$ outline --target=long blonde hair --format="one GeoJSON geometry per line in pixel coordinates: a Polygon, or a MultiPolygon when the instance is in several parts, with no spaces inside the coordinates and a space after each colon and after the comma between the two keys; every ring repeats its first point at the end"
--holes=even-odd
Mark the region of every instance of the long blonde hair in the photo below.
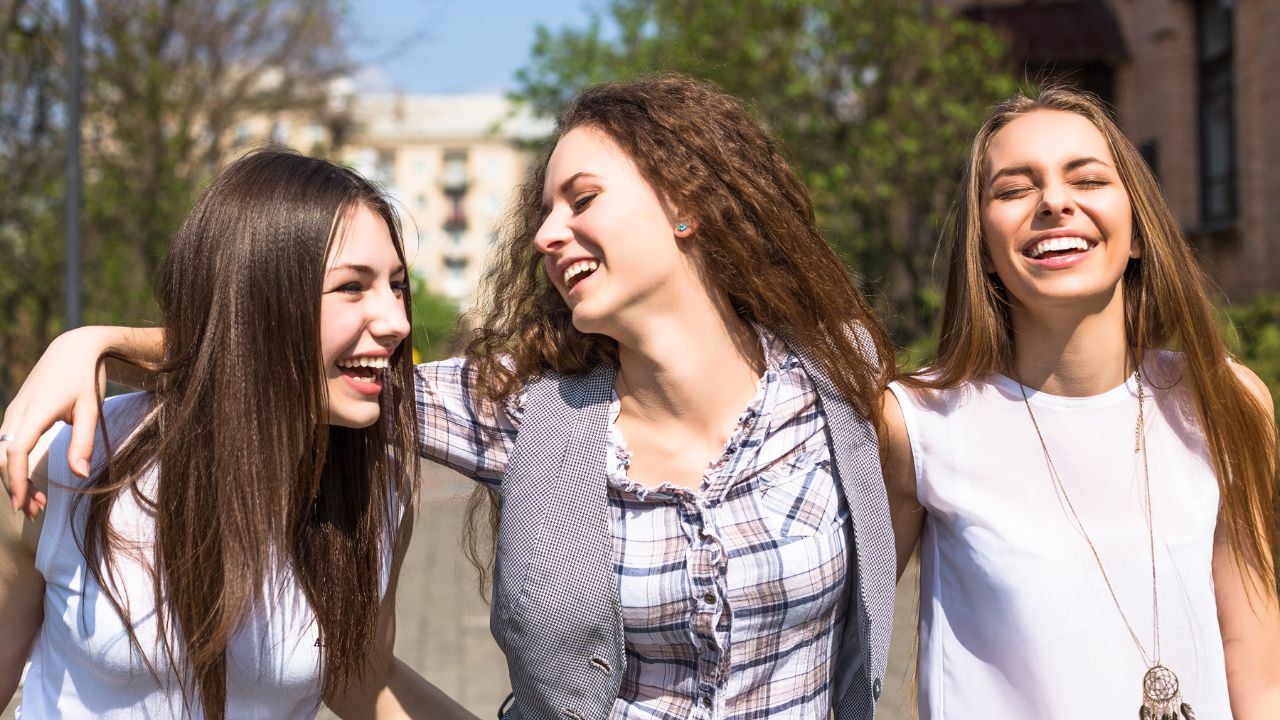
{"type": "Polygon", "coordinates": [[[941,315],[936,359],[926,375],[918,372],[904,380],[917,387],[948,388],[1013,368],[1014,348],[1008,298],[999,278],[986,271],[981,215],[989,145],[994,135],[1016,118],[1038,110],[1069,112],[1088,119],[1105,137],[1132,205],[1135,240],[1142,242],[1143,256],[1130,261],[1123,278],[1126,335],[1133,360],[1139,364],[1146,349],[1175,348],[1185,356],[1185,372],[1221,490],[1221,516],[1237,561],[1254,570],[1264,585],[1257,589],[1266,597],[1276,597],[1275,551],[1277,546],[1277,457],[1276,428],[1263,404],[1240,382],[1230,363],[1209,302],[1208,282],[1148,166],[1095,97],[1065,88],[1048,88],[1033,98],[1018,93],[993,107],[976,136],[962,182],[960,196],[939,250],[945,264],[945,298],[941,315]]]}

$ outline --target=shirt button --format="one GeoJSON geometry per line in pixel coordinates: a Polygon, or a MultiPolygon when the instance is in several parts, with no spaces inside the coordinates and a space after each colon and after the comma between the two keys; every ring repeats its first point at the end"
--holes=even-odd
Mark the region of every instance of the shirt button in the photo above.
{"type": "Polygon", "coordinates": [[[706,708],[712,707],[713,703],[712,699],[710,697],[704,696],[701,701],[703,706],[706,708]]]}
{"type": "Polygon", "coordinates": [[[876,678],[873,683],[873,699],[877,700],[880,698],[882,690],[882,681],[880,678],[876,678]]]}
{"type": "Polygon", "coordinates": [[[714,604],[716,601],[716,597],[714,593],[708,592],[703,597],[704,602],[708,604],[714,604]]]}

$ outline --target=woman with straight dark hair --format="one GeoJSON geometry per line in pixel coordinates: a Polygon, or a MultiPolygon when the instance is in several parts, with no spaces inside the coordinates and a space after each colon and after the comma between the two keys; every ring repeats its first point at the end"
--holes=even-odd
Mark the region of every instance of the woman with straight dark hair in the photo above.
{"type": "Polygon", "coordinates": [[[1230,358],[1219,335],[1199,266],[1146,163],[1095,98],[1075,91],[1051,88],[1033,98],[1017,95],[996,106],[976,136],[954,224],[944,237],[946,284],[936,362],[893,385],[886,397],[887,472],[901,566],[920,540],[921,568],[919,702],[922,718],[1018,717],[1271,720],[1280,716],[1280,610],[1276,594],[1277,448],[1271,396],[1256,375],[1230,358]]]}
{"type": "MultiPolygon", "coordinates": [[[[397,219],[384,197],[361,176],[327,162],[277,150],[249,154],[228,167],[199,199],[176,235],[159,274],[157,293],[164,320],[163,348],[154,361],[114,350],[101,356],[150,374],[154,390],[106,400],[96,457],[81,478],[64,463],[71,430],[56,427],[42,443],[33,479],[49,499],[45,514],[21,528],[5,519],[0,585],[0,621],[6,639],[0,665],[0,699],[9,702],[30,653],[20,712],[29,717],[101,717],[312,718],[323,700],[345,717],[393,717],[412,691],[442,701],[393,659],[395,581],[411,529],[411,502],[415,492],[413,373],[408,342],[410,301],[397,219]]],[[[440,703],[441,716],[460,709],[440,703]]]]}
{"type": "MultiPolygon", "coordinates": [[[[489,506],[495,534],[492,630],[507,656],[513,692],[509,718],[787,717],[856,720],[872,717],[886,670],[894,580],[893,543],[872,415],[892,371],[890,345],[849,275],[817,231],[809,196],[780,147],[735,99],[707,84],[683,78],[659,78],[603,85],[581,92],[560,117],[552,150],[523,187],[483,287],[465,357],[418,367],[419,450],[480,481],[478,512],[489,506]]],[[[46,396],[26,390],[5,418],[16,437],[9,452],[10,473],[19,482],[27,426],[91,393],[79,388],[46,396]]],[[[39,387],[48,367],[77,378],[90,374],[60,350],[27,383],[39,387]]],[[[80,335],[69,344],[98,350],[96,335],[80,335]]],[[[118,339],[145,347],[155,341],[126,335],[118,339]]]]}

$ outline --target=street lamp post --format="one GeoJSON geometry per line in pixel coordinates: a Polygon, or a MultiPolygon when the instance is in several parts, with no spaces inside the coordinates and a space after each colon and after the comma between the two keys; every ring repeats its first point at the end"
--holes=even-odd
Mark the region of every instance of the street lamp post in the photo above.
{"type": "Polygon", "coordinates": [[[67,155],[65,201],[66,246],[65,267],[65,304],[67,329],[78,327],[82,322],[81,266],[81,189],[82,185],[81,150],[82,83],[81,72],[81,35],[82,7],[81,0],[68,0],[68,21],[65,40],[68,69],[67,132],[67,155]]]}

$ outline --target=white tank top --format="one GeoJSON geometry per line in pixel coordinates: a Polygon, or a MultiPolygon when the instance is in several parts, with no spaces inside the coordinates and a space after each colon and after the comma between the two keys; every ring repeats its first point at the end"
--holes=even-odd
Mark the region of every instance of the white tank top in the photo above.
{"type": "MultiPolygon", "coordinates": [[[[918,702],[923,720],[1137,718],[1146,666],[1107,589],[1092,554],[1050,479],[1045,457],[1016,382],[1000,375],[937,393],[891,386],[902,407],[914,456],[918,499],[927,511],[921,546],[918,702]]],[[[1177,384],[1181,355],[1160,351],[1149,356],[1145,421],[1157,557],[1162,662],[1179,676],[1183,696],[1201,718],[1231,718],[1211,570],[1219,491],[1186,384],[1177,384]]],[[[1125,614],[1149,655],[1153,649],[1151,565],[1140,457],[1134,453],[1137,387],[1132,377],[1126,384],[1094,397],[1070,398],[1027,391],[1061,481],[1100,555],[1125,614]]]]}
{"type": "MultiPolygon", "coordinates": [[[[74,494],[65,488],[82,486],[84,481],[71,473],[65,463],[70,430],[64,427],[50,449],[48,506],[36,553],[36,566],[45,578],[44,620],[34,646],[19,709],[19,718],[90,718],[123,719],[201,717],[196,691],[190,690],[192,712],[184,712],[184,696],[158,642],[153,589],[147,569],[154,535],[153,513],[125,492],[114,506],[110,522],[125,537],[141,541],[137,553],[117,553],[115,567],[122,600],[126,598],[135,634],[164,683],[157,683],[130,644],[123,621],[89,573],[71,527],[82,527],[83,501],[74,520],[70,513],[74,494]]],[[[253,611],[228,647],[226,718],[233,719],[289,720],[315,717],[321,701],[320,650],[317,646],[318,627],[303,591],[290,572],[282,571],[269,580],[263,596],[270,605],[253,611]]],[[[150,396],[142,393],[107,399],[105,415],[111,440],[118,448],[149,408],[150,396]]],[[[95,443],[94,468],[103,460],[101,433],[95,443]]],[[[140,483],[145,493],[153,490],[157,474],[152,473],[140,483]]]]}

